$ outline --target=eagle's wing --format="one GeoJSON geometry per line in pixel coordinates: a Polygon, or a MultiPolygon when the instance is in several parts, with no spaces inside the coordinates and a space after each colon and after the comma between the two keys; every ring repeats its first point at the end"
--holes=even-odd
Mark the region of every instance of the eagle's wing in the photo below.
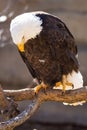
{"type": "Polygon", "coordinates": [[[67,27],[60,19],[56,18],[55,17],[53,22],[54,22],[53,24],[51,20],[47,20],[52,23],[46,25],[44,24],[46,27],[47,25],[46,29],[47,27],[46,31],[48,35],[47,34],[47,39],[51,39],[49,41],[49,45],[51,52],[51,53],[53,57],[53,58],[57,58],[59,60],[62,56],[66,56],[65,55],[69,58],[78,66],[78,61],[77,56],[76,58],[78,52],[77,50],[77,46],[76,44],[73,36],[67,27]]]}
{"type": "Polygon", "coordinates": [[[36,78],[36,76],[37,78],[36,73],[27,59],[24,52],[20,52],[19,50],[19,52],[24,62],[28,68],[28,69],[33,77],[34,78],[36,78]]]}
{"type": "Polygon", "coordinates": [[[52,59],[56,61],[56,60],[60,62],[58,63],[63,66],[67,66],[65,65],[68,64],[68,62],[70,63],[69,66],[71,66],[72,64],[71,72],[73,67],[74,70],[78,70],[78,61],[76,57],[77,53],[77,47],[73,36],[66,26],[61,20],[56,17],[50,16],[49,14],[49,16],[42,14],[44,15],[40,15],[41,19],[43,19],[43,25],[42,23],[43,29],[41,33],[41,38],[44,39],[44,43],[45,41],[48,47],[49,45],[50,51],[50,55],[52,59]]]}
{"type": "Polygon", "coordinates": [[[65,24],[62,22],[63,26],[64,24],[64,28],[65,28],[67,33],[70,37],[69,38],[65,37],[65,42],[67,42],[67,48],[68,46],[67,50],[69,50],[67,52],[68,54],[77,65],[78,65],[78,61],[77,56],[78,52],[77,45],[75,43],[74,37],[73,36],[65,24]]]}

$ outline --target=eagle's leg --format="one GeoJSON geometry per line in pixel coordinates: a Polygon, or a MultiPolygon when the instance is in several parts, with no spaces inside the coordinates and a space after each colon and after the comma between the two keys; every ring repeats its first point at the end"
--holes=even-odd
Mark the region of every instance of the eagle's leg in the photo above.
{"type": "Polygon", "coordinates": [[[49,85],[47,85],[42,82],[42,83],[38,85],[34,88],[35,94],[37,94],[42,87],[46,92],[46,90],[48,86],[49,85]]]}
{"type": "Polygon", "coordinates": [[[61,82],[56,82],[54,89],[56,89],[60,87],[62,88],[63,93],[65,93],[66,89],[69,88],[69,89],[72,88],[73,90],[74,86],[71,82],[67,81],[67,76],[65,75],[63,75],[62,80],[61,82]]]}

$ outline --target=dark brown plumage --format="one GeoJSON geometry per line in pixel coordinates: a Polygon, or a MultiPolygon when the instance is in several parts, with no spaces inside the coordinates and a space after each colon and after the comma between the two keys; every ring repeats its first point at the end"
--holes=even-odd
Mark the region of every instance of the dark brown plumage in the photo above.
{"type": "Polygon", "coordinates": [[[24,61],[28,67],[28,68],[31,73],[33,77],[38,79],[39,83],[43,82],[42,81],[46,84],[53,85],[57,82],[62,80],[62,76],[72,72],[73,70],[77,72],[78,70],[78,62],[76,57],[77,53],[77,47],[75,43],[75,41],[72,35],[66,26],[61,20],[56,17],[46,14],[39,14],[39,12],[36,16],[40,18],[43,22],[41,26],[43,27],[43,28],[39,35],[36,36],[36,38],[32,38],[27,41],[24,45],[24,52],[20,52],[22,56],[24,61]]]}

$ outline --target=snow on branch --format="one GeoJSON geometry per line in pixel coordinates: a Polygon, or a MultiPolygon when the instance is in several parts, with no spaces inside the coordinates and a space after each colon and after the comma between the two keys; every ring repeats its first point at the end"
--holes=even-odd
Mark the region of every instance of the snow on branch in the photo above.
{"type": "Polygon", "coordinates": [[[17,126],[21,124],[31,117],[36,111],[43,102],[47,101],[51,101],[64,102],[71,103],[83,101],[87,101],[87,87],[82,87],[84,88],[73,90],[69,90],[64,93],[66,94],[62,94],[62,91],[60,90],[56,90],[49,88],[44,93],[43,89],[39,91],[39,92],[36,96],[33,88],[27,88],[19,90],[4,90],[0,89],[0,109],[4,109],[2,115],[4,115],[4,110],[8,110],[7,115],[9,117],[8,120],[4,118],[5,119],[4,121],[0,123],[0,130],[12,130],[17,126]],[[22,101],[24,100],[33,100],[33,101],[23,112],[19,114],[17,110],[17,106],[15,102],[18,101],[22,101]],[[9,107],[7,106],[14,107],[14,109],[10,109],[10,110],[9,112],[9,107]],[[17,114],[15,114],[11,116],[9,116],[12,112],[17,114]],[[2,100],[3,99],[5,100],[2,100]],[[9,99],[11,100],[8,100],[9,99]],[[4,105],[5,104],[7,105],[4,105]]]}

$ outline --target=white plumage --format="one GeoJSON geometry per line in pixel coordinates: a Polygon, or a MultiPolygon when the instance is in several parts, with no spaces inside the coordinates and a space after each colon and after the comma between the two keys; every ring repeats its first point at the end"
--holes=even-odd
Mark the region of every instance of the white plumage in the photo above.
{"type": "MultiPolygon", "coordinates": [[[[21,42],[23,36],[25,38],[25,42],[30,39],[33,38],[34,38],[41,32],[42,28],[41,23],[42,25],[42,20],[38,17],[37,17],[35,12],[31,12],[33,13],[25,13],[20,15],[16,17],[11,21],[10,28],[11,35],[14,43],[17,44],[21,42]]],[[[42,13],[41,11],[40,13],[42,13]]]]}
{"type": "MultiPolygon", "coordinates": [[[[71,75],[70,72],[65,78],[66,81],[71,82],[74,86],[73,90],[76,89],[84,87],[83,86],[83,77],[81,73],[80,72],[79,70],[78,72],[72,71],[71,75]]],[[[66,90],[72,90],[71,86],[69,87],[70,86],[66,87],[66,90]]],[[[57,88],[58,89],[62,89],[62,86],[61,86],[57,88]]],[[[55,86],[54,88],[55,90],[56,88],[55,86]]]]}
{"type": "Polygon", "coordinates": [[[83,78],[79,70],[77,74],[74,70],[72,73],[67,75],[67,80],[72,83],[73,83],[74,87],[74,89],[77,89],[83,87],[83,78]]]}

